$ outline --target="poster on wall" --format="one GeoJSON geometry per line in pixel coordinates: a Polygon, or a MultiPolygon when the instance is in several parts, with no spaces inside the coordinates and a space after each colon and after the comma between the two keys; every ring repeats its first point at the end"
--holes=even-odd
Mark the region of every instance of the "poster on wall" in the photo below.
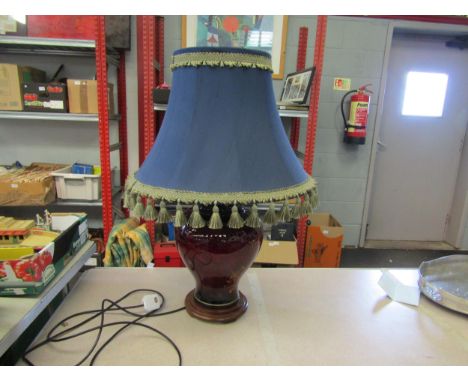
{"type": "Polygon", "coordinates": [[[287,16],[261,15],[231,15],[227,16],[207,15],[199,15],[197,16],[182,16],[182,47],[234,47],[261,50],[267,52],[272,56],[273,76],[274,79],[282,79],[284,74],[284,65],[285,47],[287,28],[287,16]]]}

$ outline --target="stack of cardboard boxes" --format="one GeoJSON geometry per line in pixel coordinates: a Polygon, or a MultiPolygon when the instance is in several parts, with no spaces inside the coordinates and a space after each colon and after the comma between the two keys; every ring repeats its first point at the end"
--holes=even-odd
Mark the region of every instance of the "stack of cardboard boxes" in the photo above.
{"type": "MultiPolygon", "coordinates": [[[[46,81],[46,72],[32,67],[6,63],[0,63],[0,110],[15,111],[64,113],[68,112],[80,114],[98,114],[97,84],[97,80],[79,80],[69,79],[65,82],[63,81],[46,81]]],[[[108,83],[108,102],[110,115],[114,115],[114,108],[113,85],[108,83]]]]}

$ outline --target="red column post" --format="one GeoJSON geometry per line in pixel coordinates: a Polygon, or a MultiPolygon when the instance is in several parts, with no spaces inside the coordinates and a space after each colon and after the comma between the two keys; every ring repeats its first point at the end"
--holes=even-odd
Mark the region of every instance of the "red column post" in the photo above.
{"type": "Polygon", "coordinates": [[[101,174],[102,214],[104,237],[104,242],[107,242],[108,236],[112,228],[113,223],[112,218],[112,189],[111,176],[110,153],[109,128],[108,100],[107,87],[107,62],[105,32],[105,20],[104,16],[95,16],[96,35],[96,62],[97,84],[98,106],[98,125],[100,153],[101,174]]]}
{"type": "MultiPolygon", "coordinates": [[[[301,27],[299,31],[298,49],[297,54],[297,59],[296,70],[299,71],[305,69],[306,56],[307,52],[308,32],[308,27],[301,27]]],[[[294,150],[298,149],[299,138],[300,132],[300,119],[295,117],[292,121],[290,136],[291,145],[294,150]]]]}
{"type": "MultiPolygon", "coordinates": [[[[314,65],[316,69],[312,87],[307,127],[306,147],[305,149],[304,168],[311,176],[313,172],[313,162],[315,150],[316,131],[317,127],[320,92],[324,56],[325,52],[325,46],[327,22],[327,16],[318,16],[317,21],[316,36],[314,54],[314,65]]],[[[306,218],[302,218],[299,222],[298,227],[298,237],[297,241],[298,245],[299,262],[299,266],[303,268],[306,234],[306,218]]]]}
{"type": "MultiPolygon", "coordinates": [[[[154,57],[155,57],[155,16],[137,16],[138,60],[138,82],[139,104],[139,123],[140,143],[140,164],[142,163],[150,151],[155,139],[155,116],[153,104],[153,90],[155,82],[154,57]]],[[[155,223],[147,220],[146,225],[152,243],[154,243],[154,233],[155,223]]]]}
{"type": "Polygon", "coordinates": [[[118,89],[117,88],[118,96],[118,109],[120,117],[119,124],[120,159],[120,178],[121,184],[123,186],[128,175],[128,148],[127,125],[127,111],[126,88],[126,74],[125,53],[121,51],[120,56],[117,79],[118,89]]]}

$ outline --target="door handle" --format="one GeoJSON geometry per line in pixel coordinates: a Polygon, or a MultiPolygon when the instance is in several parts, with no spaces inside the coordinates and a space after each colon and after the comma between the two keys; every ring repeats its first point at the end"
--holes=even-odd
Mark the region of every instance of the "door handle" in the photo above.
{"type": "Polygon", "coordinates": [[[388,146],[381,141],[379,140],[378,139],[377,143],[380,147],[385,148],[388,146]]]}

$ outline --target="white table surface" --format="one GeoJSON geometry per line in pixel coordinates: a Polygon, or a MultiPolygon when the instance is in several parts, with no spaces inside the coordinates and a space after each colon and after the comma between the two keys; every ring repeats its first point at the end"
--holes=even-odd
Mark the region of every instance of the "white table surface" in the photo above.
{"type": "MultiPolygon", "coordinates": [[[[340,269],[252,268],[241,279],[241,290],[249,300],[249,309],[238,321],[228,324],[212,324],[192,318],[184,311],[162,317],[145,319],[144,322],[157,328],[174,340],[181,350],[184,365],[468,365],[468,316],[445,309],[422,296],[418,307],[391,301],[377,284],[382,272],[378,270],[340,269]]],[[[194,281],[187,269],[179,268],[138,269],[132,268],[96,268],[85,273],[38,337],[43,338],[48,328],[64,316],[86,309],[97,308],[104,297],[116,299],[132,289],[151,288],[161,291],[166,297],[166,310],[183,306],[185,295],[194,287],[194,281]]],[[[97,360],[96,365],[177,365],[176,352],[156,334],[138,327],[131,327],[119,335],[97,360]]],[[[91,334],[71,342],[48,345],[30,354],[29,359],[38,365],[69,365],[79,360],[94,338],[91,334]]],[[[400,270],[391,272],[407,284],[416,284],[417,270],[400,270]]],[[[122,313],[112,313],[105,322],[124,318],[122,313]]],[[[104,338],[108,338],[116,327],[104,332],[104,338]]],[[[136,297],[128,303],[137,303],[142,297],[136,297]]]]}
{"type": "Polygon", "coordinates": [[[95,244],[91,241],[87,241],[76,255],[71,258],[71,259],[61,272],[54,278],[42,293],[36,296],[0,297],[0,356],[4,353],[39,315],[76,274],[95,251],[95,244]]]}

